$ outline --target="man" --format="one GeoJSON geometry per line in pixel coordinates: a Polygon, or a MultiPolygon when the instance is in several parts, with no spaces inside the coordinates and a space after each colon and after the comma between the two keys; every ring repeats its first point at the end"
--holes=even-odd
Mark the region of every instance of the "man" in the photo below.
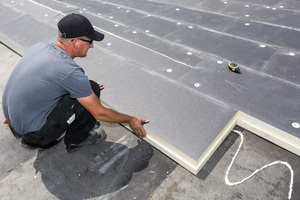
{"type": "Polygon", "coordinates": [[[128,123],[134,133],[141,137],[145,137],[146,133],[142,124],[149,122],[147,120],[120,113],[104,107],[100,104],[100,91],[104,88],[102,84],[98,84],[93,81],[89,81],[82,68],[72,60],[76,57],[85,57],[89,48],[94,48],[93,41],[100,41],[104,39],[104,35],[94,30],[89,20],[84,16],[77,14],[70,14],[61,19],[58,24],[59,35],[56,43],[39,43],[29,48],[24,55],[11,74],[6,86],[2,99],[2,103],[4,114],[13,133],[16,137],[22,139],[21,146],[28,148],[33,148],[46,149],[58,143],[62,138],[64,132],[66,131],[64,141],[68,152],[73,152],[87,145],[94,144],[105,139],[106,135],[104,131],[100,128],[99,120],[116,123],[128,123]]]}

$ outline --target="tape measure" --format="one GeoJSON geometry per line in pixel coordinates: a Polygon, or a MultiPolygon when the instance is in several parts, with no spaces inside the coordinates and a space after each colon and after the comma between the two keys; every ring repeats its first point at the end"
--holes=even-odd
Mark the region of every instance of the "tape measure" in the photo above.
{"type": "Polygon", "coordinates": [[[233,72],[235,72],[241,74],[241,72],[239,68],[239,65],[235,63],[231,62],[228,64],[228,66],[229,70],[233,72]]]}

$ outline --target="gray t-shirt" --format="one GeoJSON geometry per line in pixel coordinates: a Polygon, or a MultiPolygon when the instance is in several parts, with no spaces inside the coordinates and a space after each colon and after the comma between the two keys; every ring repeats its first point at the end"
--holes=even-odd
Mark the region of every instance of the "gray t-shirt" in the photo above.
{"type": "Polygon", "coordinates": [[[2,103],[4,114],[10,125],[19,135],[23,135],[29,132],[36,131],[42,128],[45,123],[47,118],[63,95],[70,94],[71,98],[77,98],[90,96],[93,92],[88,78],[81,67],[75,63],[68,53],[51,43],[38,43],[28,49],[11,74],[3,94],[2,103]]]}

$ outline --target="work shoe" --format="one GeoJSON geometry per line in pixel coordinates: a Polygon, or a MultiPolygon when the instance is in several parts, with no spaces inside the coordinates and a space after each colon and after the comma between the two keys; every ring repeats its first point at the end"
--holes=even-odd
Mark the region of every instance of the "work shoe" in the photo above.
{"type": "Polygon", "coordinates": [[[74,152],[82,148],[87,145],[90,145],[98,143],[103,140],[105,140],[107,136],[104,130],[103,129],[96,126],[95,127],[95,128],[89,132],[89,136],[82,142],[78,144],[71,144],[66,146],[67,152],[70,153],[74,152]]]}

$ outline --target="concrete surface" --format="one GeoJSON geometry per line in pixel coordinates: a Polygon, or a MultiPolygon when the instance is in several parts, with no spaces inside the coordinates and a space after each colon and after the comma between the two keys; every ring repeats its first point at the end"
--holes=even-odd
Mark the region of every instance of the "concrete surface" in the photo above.
{"type": "MultiPolygon", "coordinates": [[[[7,125],[3,124],[4,118],[1,105],[0,115],[0,200],[21,200],[25,199],[48,200],[64,199],[68,200],[91,199],[106,200],[110,199],[123,200],[159,200],[163,199],[167,200],[218,199],[276,199],[280,200],[287,199],[290,185],[290,170],[284,165],[274,165],[260,172],[244,183],[233,187],[226,185],[224,179],[226,171],[240,143],[240,137],[232,131],[202,169],[197,176],[193,175],[152,147],[135,136],[123,127],[117,124],[101,123],[108,136],[107,140],[96,145],[90,146],[72,154],[68,154],[63,143],[51,149],[44,151],[30,151],[19,146],[19,140],[15,139],[10,132],[7,125]]],[[[294,173],[292,193],[292,199],[296,200],[300,195],[300,158],[258,137],[239,127],[234,128],[242,131],[245,138],[244,143],[238,156],[231,169],[229,176],[230,181],[239,181],[248,176],[256,169],[274,161],[280,160],[288,162],[291,166],[294,173]]],[[[5,85],[11,71],[20,58],[19,56],[1,44],[0,49],[0,91],[1,97],[5,85]]]]}

